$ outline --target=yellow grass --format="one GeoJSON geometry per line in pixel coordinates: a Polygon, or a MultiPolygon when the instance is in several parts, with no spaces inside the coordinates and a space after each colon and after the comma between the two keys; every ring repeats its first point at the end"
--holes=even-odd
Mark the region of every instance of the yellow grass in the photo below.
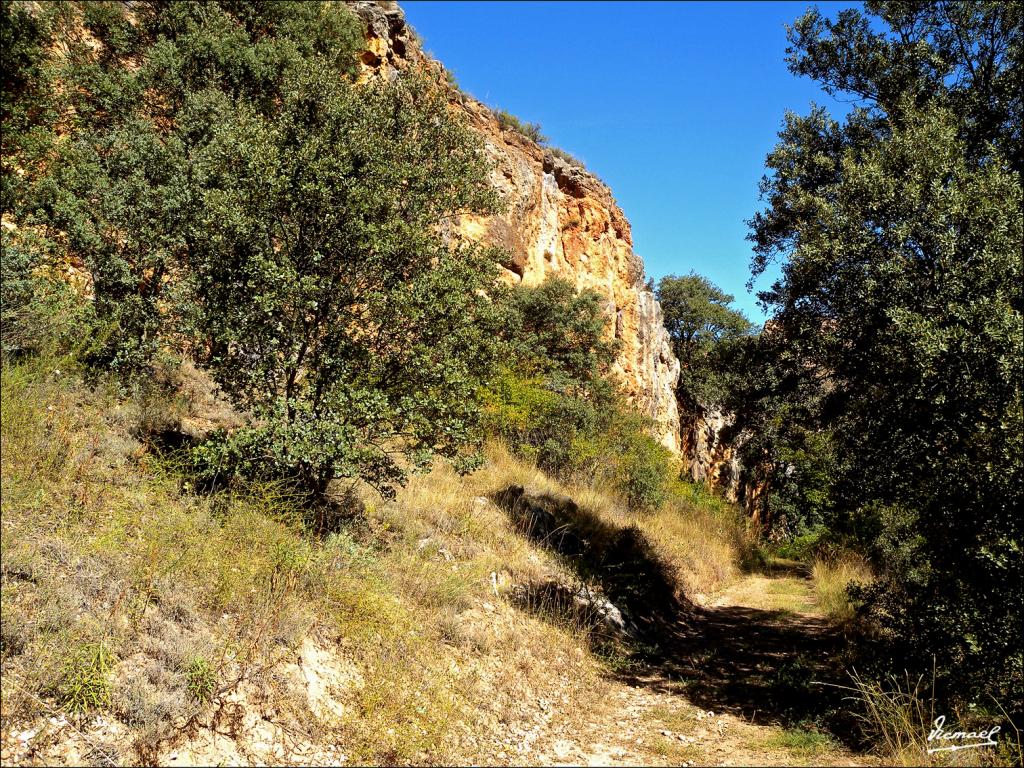
{"type": "Polygon", "coordinates": [[[851,553],[835,557],[816,559],[812,565],[811,574],[817,601],[824,613],[834,620],[841,623],[851,621],[855,614],[855,607],[849,597],[848,588],[852,583],[865,583],[870,581],[872,577],[870,566],[861,558],[851,553]]]}
{"type": "MultiPolygon", "coordinates": [[[[132,433],[145,417],[136,402],[87,387],[53,360],[4,367],[2,374],[2,530],[3,687],[0,696],[0,728],[4,733],[53,712],[96,705],[123,721],[131,735],[120,744],[124,761],[155,760],[181,740],[183,722],[206,722],[247,686],[260,692],[259,706],[302,738],[340,746],[351,762],[461,762],[479,760],[494,748],[482,734],[539,717],[538,699],[557,700],[583,718],[603,695],[602,666],[592,655],[583,628],[549,622],[517,610],[502,598],[511,586],[552,578],[570,579],[554,555],[519,536],[488,496],[514,483],[565,494],[614,524],[637,523],[665,557],[678,567],[688,589],[710,590],[734,574],[743,536],[731,508],[681,492],[658,512],[638,517],[602,489],[563,487],[497,445],[488,446],[486,467],[464,478],[443,466],[413,480],[389,503],[361,489],[367,507],[362,522],[324,537],[312,536],[302,522],[301,511],[281,489],[269,486],[211,496],[194,493],[169,464],[148,453],[132,433]],[[336,693],[348,713],[339,721],[314,712],[283,675],[310,639],[353,667],[352,684],[336,693]],[[105,664],[73,664],[102,648],[105,664]],[[104,696],[69,695],[84,688],[104,696]]],[[[146,409],[180,407],[147,400],[146,409]]]]}

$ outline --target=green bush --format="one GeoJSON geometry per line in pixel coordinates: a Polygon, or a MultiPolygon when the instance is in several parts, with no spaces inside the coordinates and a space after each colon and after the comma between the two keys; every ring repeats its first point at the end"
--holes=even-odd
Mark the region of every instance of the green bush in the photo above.
{"type": "Polygon", "coordinates": [[[71,712],[80,713],[108,707],[111,700],[111,683],[109,678],[112,667],[112,658],[109,650],[101,643],[90,643],[73,650],[65,662],[57,692],[61,705],[71,712]]]}
{"type": "Polygon", "coordinates": [[[589,400],[559,389],[543,378],[527,378],[507,370],[485,393],[485,425],[489,432],[502,438],[515,453],[555,476],[563,479],[608,484],[633,510],[656,508],[666,497],[673,474],[670,453],[648,434],[645,420],[629,411],[615,396],[599,400],[589,400]]]}
{"type": "Polygon", "coordinates": [[[45,352],[58,356],[74,350],[84,353],[94,339],[96,327],[92,304],[78,293],[51,268],[53,244],[41,237],[25,233],[5,234],[3,247],[0,251],[0,348],[4,357],[45,352]]]}
{"type": "MultiPolygon", "coordinates": [[[[630,507],[634,509],[651,509],[660,506],[667,498],[673,471],[669,452],[655,440],[638,424],[634,424],[621,433],[613,446],[619,461],[611,463],[613,483],[624,496],[630,507]]],[[[626,416],[626,422],[633,421],[636,417],[626,416]]]]}
{"type": "Polygon", "coordinates": [[[190,661],[185,671],[188,695],[197,702],[207,702],[211,701],[216,691],[216,673],[207,660],[201,657],[196,657],[190,661]]]}
{"type": "Polygon", "coordinates": [[[549,139],[542,134],[541,124],[536,123],[524,122],[514,115],[504,110],[498,110],[495,113],[500,129],[507,131],[513,131],[518,133],[530,140],[540,144],[545,144],[549,139]]]}
{"type": "Polygon", "coordinates": [[[507,370],[484,394],[487,431],[503,438],[517,454],[535,462],[537,466],[556,475],[566,476],[580,469],[578,461],[583,452],[578,445],[581,436],[596,431],[596,411],[583,400],[547,387],[542,377],[523,378],[507,370]]]}
{"type": "Polygon", "coordinates": [[[633,510],[657,507],[666,497],[673,472],[670,454],[650,436],[651,424],[630,409],[606,376],[618,345],[607,339],[603,296],[591,290],[577,291],[571,283],[561,279],[549,279],[537,286],[519,287],[497,297],[505,316],[502,334],[508,366],[483,392],[485,428],[508,444],[514,452],[556,477],[609,485],[633,510]]]}

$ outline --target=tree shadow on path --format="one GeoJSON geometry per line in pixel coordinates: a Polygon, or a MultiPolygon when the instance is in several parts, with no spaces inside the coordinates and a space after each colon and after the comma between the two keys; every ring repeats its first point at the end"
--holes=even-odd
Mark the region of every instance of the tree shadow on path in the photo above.
{"type": "MultiPolygon", "coordinates": [[[[850,742],[853,724],[843,712],[841,691],[827,684],[843,683],[843,636],[822,619],[809,614],[734,605],[700,607],[685,598],[671,566],[660,559],[650,543],[636,526],[617,527],[563,497],[511,486],[492,496],[523,536],[560,554],[581,580],[597,586],[621,610],[629,628],[617,640],[631,660],[616,676],[629,684],[682,696],[705,711],[728,712],[751,723],[793,725],[811,721],[832,731],[842,740],[850,742]]],[[[540,612],[550,616],[550,605],[540,612]]],[[[785,569],[784,578],[794,578],[785,569]]]]}

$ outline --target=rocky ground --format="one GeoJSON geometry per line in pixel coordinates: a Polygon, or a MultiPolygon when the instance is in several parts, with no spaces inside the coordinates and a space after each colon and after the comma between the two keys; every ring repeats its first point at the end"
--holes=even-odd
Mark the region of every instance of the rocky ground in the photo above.
{"type": "MultiPolygon", "coordinates": [[[[797,657],[827,661],[833,635],[817,611],[808,581],[797,573],[747,574],[695,612],[680,628],[679,636],[639,664],[623,657],[596,706],[581,711],[568,697],[550,696],[537,702],[534,718],[497,725],[491,732],[473,734],[465,761],[490,765],[875,765],[873,757],[853,753],[813,727],[792,725],[793,715],[773,693],[778,671],[797,657]]],[[[153,758],[163,765],[323,764],[345,764],[344,751],[303,742],[302,734],[289,734],[258,718],[241,724],[249,738],[239,739],[227,721],[198,728],[188,743],[153,758]]],[[[118,723],[100,718],[83,726],[56,715],[43,730],[64,731],[58,739],[49,734],[50,749],[34,750],[32,744],[47,735],[30,731],[5,734],[3,763],[112,764],[103,747],[117,738],[118,723]]],[[[315,687],[335,674],[336,662],[309,646],[302,655],[300,675],[315,687]]],[[[482,609],[495,621],[512,620],[516,610],[501,600],[482,609]]],[[[245,705],[245,690],[237,695],[240,710],[258,711],[245,705]]],[[[561,670],[551,669],[549,674],[556,679],[561,670]]]]}

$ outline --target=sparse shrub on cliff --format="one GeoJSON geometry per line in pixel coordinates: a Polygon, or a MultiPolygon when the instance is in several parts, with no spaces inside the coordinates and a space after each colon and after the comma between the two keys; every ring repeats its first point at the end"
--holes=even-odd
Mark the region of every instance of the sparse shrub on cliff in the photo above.
{"type": "Polygon", "coordinates": [[[504,110],[496,110],[495,113],[500,129],[507,131],[514,131],[530,140],[542,145],[548,141],[547,137],[543,135],[540,123],[525,122],[521,120],[516,116],[504,110]]]}
{"type": "Polygon", "coordinates": [[[586,167],[584,163],[572,154],[558,147],[552,146],[547,149],[555,156],[559,158],[571,165],[580,168],[585,169],[586,167]]]}

